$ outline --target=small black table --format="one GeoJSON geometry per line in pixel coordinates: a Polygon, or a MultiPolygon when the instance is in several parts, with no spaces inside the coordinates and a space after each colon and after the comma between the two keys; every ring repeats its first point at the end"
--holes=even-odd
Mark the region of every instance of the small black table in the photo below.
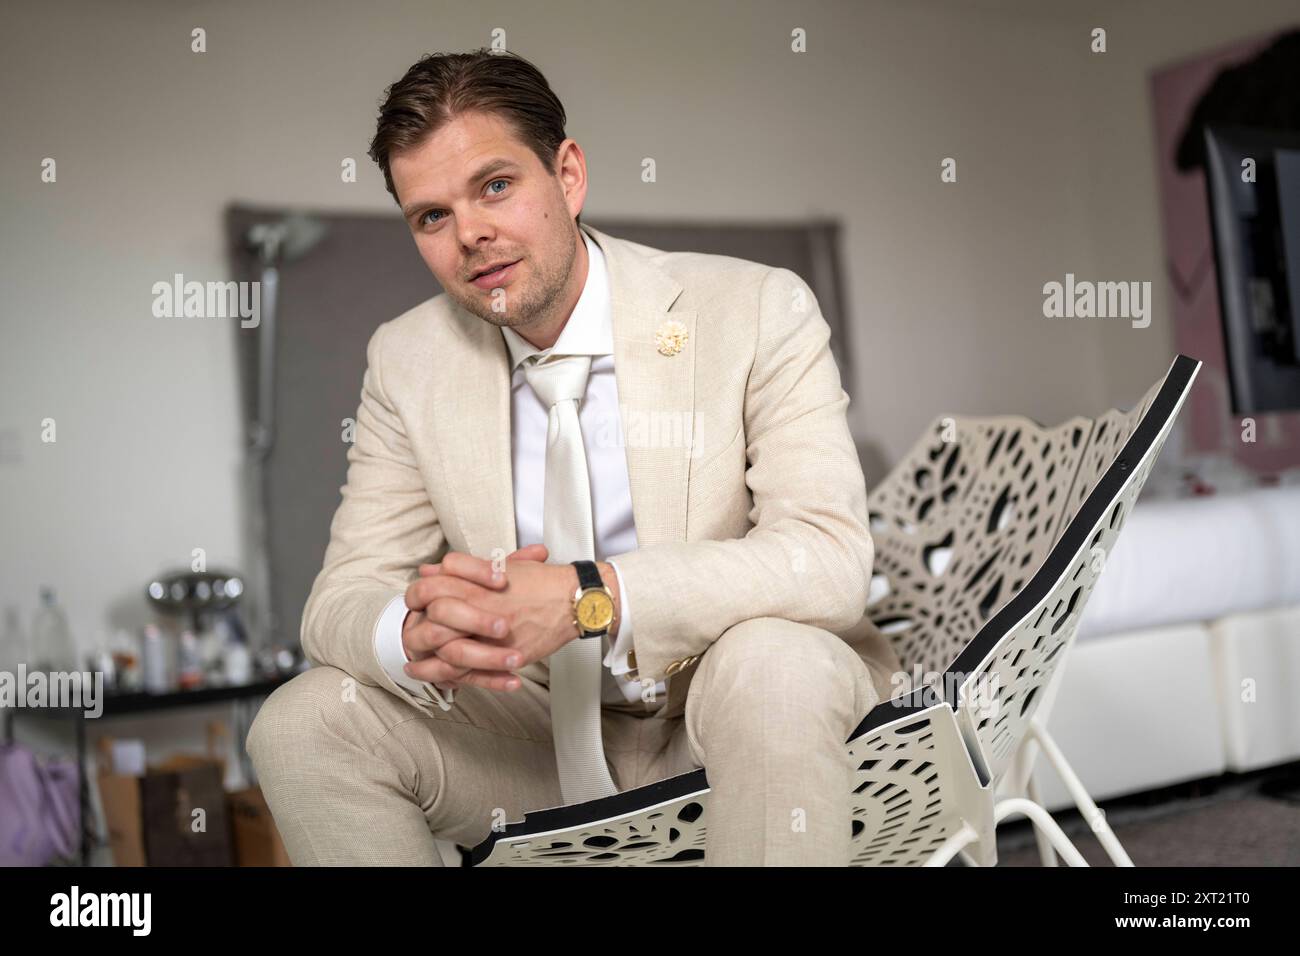
{"type": "MultiPolygon", "coordinates": [[[[236,704],[236,731],[240,745],[241,768],[247,780],[252,778],[242,743],[248,733],[250,702],[266,696],[295,675],[287,674],[258,680],[248,684],[208,687],[190,690],[177,690],[159,694],[140,692],[104,695],[100,719],[218,703],[230,701],[236,704]]],[[[80,852],[82,866],[89,865],[92,848],[92,826],[90,822],[89,782],[86,767],[86,719],[83,708],[58,707],[54,708],[0,708],[4,721],[4,738],[7,743],[13,743],[13,722],[16,715],[23,713],[38,717],[69,719],[74,723],[76,744],[81,830],[80,852]]]]}

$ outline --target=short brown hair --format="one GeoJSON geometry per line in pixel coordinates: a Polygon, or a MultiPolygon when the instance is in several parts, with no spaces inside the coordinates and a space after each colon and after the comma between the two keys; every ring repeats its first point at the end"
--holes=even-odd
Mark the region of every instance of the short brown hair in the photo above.
{"type": "Polygon", "coordinates": [[[369,155],[383,173],[388,192],[399,202],[390,171],[390,155],[397,150],[414,147],[462,112],[477,111],[496,114],[510,125],[518,137],[531,149],[548,171],[554,171],[558,148],[565,139],[566,112],[542,73],[530,61],[509,51],[494,52],[485,47],[468,53],[427,54],[410,67],[403,77],[386,89],[369,155]]]}

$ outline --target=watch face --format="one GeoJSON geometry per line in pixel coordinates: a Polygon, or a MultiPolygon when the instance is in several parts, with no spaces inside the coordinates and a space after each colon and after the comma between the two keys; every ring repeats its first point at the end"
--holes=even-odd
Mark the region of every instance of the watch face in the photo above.
{"type": "Polygon", "coordinates": [[[576,617],[584,630],[597,631],[608,628],[613,618],[613,603],[609,595],[599,590],[588,590],[583,593],[577,602],[576,611],[576,617]]]}

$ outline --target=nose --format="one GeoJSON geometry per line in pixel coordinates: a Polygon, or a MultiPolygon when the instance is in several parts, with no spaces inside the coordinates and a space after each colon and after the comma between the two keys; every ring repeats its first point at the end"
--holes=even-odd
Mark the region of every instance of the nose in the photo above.
{"type": "Polygon", "coordinates": [[[478,251],[480,246],[489,245],[495,234],[494,230],[486,217],[470,212],[460,214],[457,219],[458,237],[463,247],[468,251],[466,256],[467,260],[487,262],[485,256],[478,251]]]}

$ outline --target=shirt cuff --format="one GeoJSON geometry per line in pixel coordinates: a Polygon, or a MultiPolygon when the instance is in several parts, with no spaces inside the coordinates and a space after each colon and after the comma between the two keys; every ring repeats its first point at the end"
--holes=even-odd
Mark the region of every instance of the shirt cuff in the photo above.
{"type": "Polygon", "coordinates": [[[432,683],[418,680],[406,674],[402,667],[411,661],[405,652],[402,636],[402,632],[407,610],[403,592],[392,599],[381,613],[374,630],[373,643],[376,656],[381,666],[393,681],[417,699],[434,701],[444,711],[449,710],[454,702],[454,689],[441,690],[432,683]]]}
{"type": "Polygon", "coordinates": [[[620,611],[620,620],[618,636],[603,662],[614,676],[620,676],[632,669],[628,660],[628,653],[634,648],[633,639],[632,618],[621,576],[615,563],[611,561],[618,583],[620,611]]]}

